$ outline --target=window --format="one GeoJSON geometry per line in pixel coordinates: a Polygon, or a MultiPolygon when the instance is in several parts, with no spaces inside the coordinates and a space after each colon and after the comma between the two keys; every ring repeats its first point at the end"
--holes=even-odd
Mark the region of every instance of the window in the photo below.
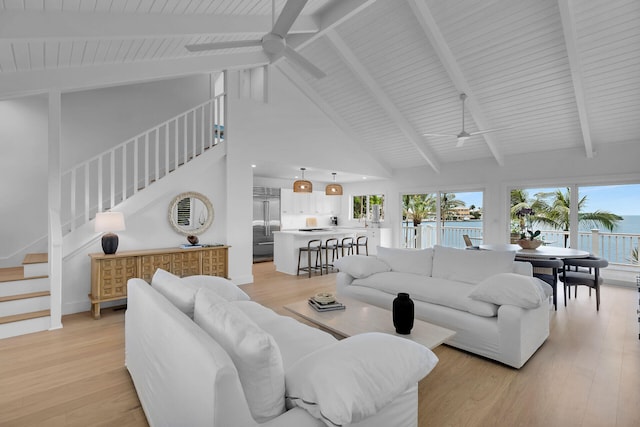
{"type": "Polygon", "coordinates": [[[353,196],[352,201],[352,219],[361,220],[374,221],[376,215],[374,211],[378,211],[379,215],[379,221],[384,221],[384,195],[359,195],[357,196],[353,196]]]}
{"type": "Polygon", "coordinates": [[[461,248],[465,246],[464,235],[468,236],[475,244],[482,244],[483,225],[482,192],[436,192],[438,193],[406,194],[402,196],[402,232],[403,246],[410,248],[424,248],[439,244],[446,246],[461,248]]]}

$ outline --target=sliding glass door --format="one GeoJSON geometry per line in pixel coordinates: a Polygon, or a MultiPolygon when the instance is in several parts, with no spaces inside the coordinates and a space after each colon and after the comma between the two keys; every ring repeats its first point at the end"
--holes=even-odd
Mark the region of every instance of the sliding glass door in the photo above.
{"type": "Polygon", "coordinates": [[[483,192],[446,192],[442,191],[434,193],[406,194],[402,196],[403,221],[402,226],[402,246],[410,248],[426,248],[438,244],[446,246],[462,248],[466,246],[463,236],[468,236],[474,244],[482,244],[483,222],[483,212],[482,208],[483,192]]]}

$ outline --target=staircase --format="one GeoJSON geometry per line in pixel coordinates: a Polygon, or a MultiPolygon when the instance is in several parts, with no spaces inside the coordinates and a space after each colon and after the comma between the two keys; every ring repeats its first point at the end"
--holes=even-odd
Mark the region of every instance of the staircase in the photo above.
{"type": "MultiPolygon", "coordinates": [[[[96,214],[113,208],[210,150],[225,139],[225,94],[223,93],[156,126],[72,168],[61,175],[61,197],[62,205],[59,217],[52,222],[61,226],[54,228],[60,236],[49,236],[49,241],[64,241],[66,253],[79,250],[88,243],[71,240],[75,230],[87,229],[96,214]]],[[[60,323],[60,307],[51,307],[51,294],[60,296],[62,283],[52,283],[49,277],[49,262],[47,254],[27,254],[21,267],[0,268],[0,339],[51,329],[60,323]]],[[[52,268],[62,262],[52,259],[52,268]]]]}
{"type": "Polygon", "coordinates": [[[50,287],[48,275],[48,259],[47,254],[27,254],[21,267],[4,268],[0,270],[0,339],[49,329],[50,323],[50,287]]]}
{"type": "Polygon", "coordinates": [[[224,140],[224,112],[225,94],[223,93],[187,111],[167,120],[64,172],[61,178],[62,191],[61,198],[62,202],[61,217],[63,235],[70,233],[95,218],[96,213],[111,209],[130,198],[140,191],[201,155],[224,140]]]}

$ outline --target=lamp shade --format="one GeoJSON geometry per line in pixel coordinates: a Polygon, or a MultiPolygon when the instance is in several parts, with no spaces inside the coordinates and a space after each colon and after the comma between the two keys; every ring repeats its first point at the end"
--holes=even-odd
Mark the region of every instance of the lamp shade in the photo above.
{"type": "Polygon", "coordinates": [[[337,184],[333,183],[335,184],[328,184],[325,189],[325,194],[328,195],[341,195],[343,194],[343,190],[341,184],[337,184]]]}
{"type": "Polygon", "coordinates": [[[312,193],[313,191],[313,187],[311,182],[307,180],[304,179],[304,172],[307,168],[301,168],[302,174],[302,179],[301,179],[294,181],[293,186],[293,192],[298,193],[312,193]]]}
{"type": "Polygon", "coordinates": [[[126,229],[125,226],[124,216],[122,212],[103,212],[96,214],[94,229],[97,232],[107,232],[122,231],[126,229]]]}
{"type": "Polygon", "coordinates": [[[336,172],[332,173],[333,177],[333,183],[327,185],[325,189],[325,194],[328,195],[342,195],[343,193],[343,189],[341,185],[336,183],[336,172]]]}

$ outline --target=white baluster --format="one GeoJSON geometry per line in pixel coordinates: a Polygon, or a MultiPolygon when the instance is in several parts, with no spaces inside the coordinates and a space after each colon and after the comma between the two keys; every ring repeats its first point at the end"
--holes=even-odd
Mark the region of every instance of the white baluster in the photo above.
{"type": "Polygon", "coordinates": [[[115,205],[115,150],[111,150],[110,153],[110,208],[113,208],[115,205]]]}
{"type": "Polygon", "coordinates": [[[71,186],[70,199],[70,206],[71,216],[70,229],[72,232],[75,228],[76,208],[76,169],[74,168],[71,172],[71,181],[70,188],[71,186]]]}
{"type": "Polygon", "coordinates": [[[90,216],[90,162],[85,162],[84,165],[84,213],[85,223],[90,221],[90,216]]]}

